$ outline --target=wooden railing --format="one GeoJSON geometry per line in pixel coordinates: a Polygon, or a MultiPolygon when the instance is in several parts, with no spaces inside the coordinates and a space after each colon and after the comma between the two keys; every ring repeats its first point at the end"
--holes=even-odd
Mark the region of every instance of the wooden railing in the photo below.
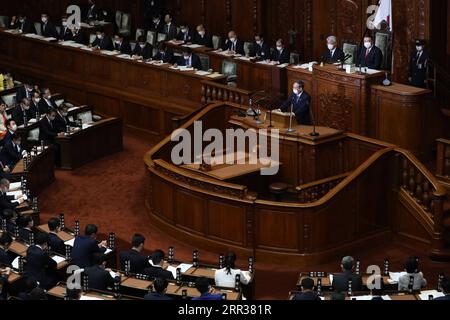
{"type": "Polygon", "coordinates": [[[450,179],[450,140],[444,139],[439,139],[437,142],[438,149],[437,154],[437,172],[436,172],[438,176],[443,178],[450,179]]]}
{"type": "Polygon", "coordinates": [[[218,102],[229,102],[238,104],[243,105],[247,105],[252,94],[252,91],[243,90],[235,87],[229,86],[222,84],[209,81],[202,81],[202,100],[201,102],[205,104],[217,101],[218,102]]]}
{"type": "Polygon", "coordinates": [[[296,190],[298,201],[302,203],[312,203],[317,201],[324,196],[351,174],[347,173],[325,179],[315,182],[297,187],[296,190]]]}
{"type": "Polygon", "coordinates": [[[435,95],[440,102],[442,103],[443,107],[443,113],[447,115],[450,114],[450,74],[441,66],[435,64],[436,74],[436,82],[435,95]]]}

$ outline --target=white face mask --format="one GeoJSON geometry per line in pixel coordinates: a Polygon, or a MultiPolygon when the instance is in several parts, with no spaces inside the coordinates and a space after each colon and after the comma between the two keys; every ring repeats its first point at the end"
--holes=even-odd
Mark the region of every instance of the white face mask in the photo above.
{"type": "Polygon", "coordinates": [[[182,34],[183,33],[187,33],[188,30],[186,29],[181,29],[182,34]]]}
{"type": "Polygon", "coordinates": [[[293,89],[293,93],[297,95],[300,93],[299,89],[293,89]]]}
{"type": "Polygon", "coordinates": [[[277,46],[277,50],[280,51],[284,48],[281,46],[277,46]]]}
{"type": "Polygon", "coordinates": [[[372,47],[372,43],[370,42],[364,42],[364,45],[366,49],[368,49],[372,47]]]}
{"type": "Polygon", "coordinates": [[[201,36],[204,36],[205,34],[205,32],[204,31],[200,31],[197,33],[201,36]]]}
{"type": "Polygon", "coordinates": [[[11,128],[12,131],[15,132],[17,131],[17,126],[15,123],[11,128]]]}
{"type": "Polygon", "coordinates": [[[103,35],[97,35],[97,38],[101,40],[102,38],[103,40],[103,35]]]}
{"type": "Polygon", "coordinates": [[[20,23],[24,23],[25,20],[24,19],[20,19],[19,21],[20,23]]]}
{"type": "Polygon", "coordinates": [[[46,23],[48,20],[49,19],[44,17],[40,19],[42,20],[41,21],[44,23],[46,23]]]}
{"type": "Polygon", "coordinates": [[[261,45],[262,43],[262,41],[256,41],[257,46],[258,45],[261,45]]]}
{"type": "Polygon", "coordinates": [[[30,108],[30,106],[24,105],[23,108],[25,110],[29,110],[30,108]]]}
{"type": "Polygon", "coordinates": [[[67,117],[68,113],[67,112],[63,112],[61,113],[63,117],[67,117]]]}
{"type": "Polygon", "coordinates": [[[67,21],[63,21],[62,24],[62,26],[67,27],[67,21]]]}
{"type": "Polygon", "coordinates": [[[235,42],[236,40],[237,39],[233,37],[229,39],[231,42],[235,42]]]}
{"type": "Polygon", "coordinates": [[[423,51],[423,46],[416,46],[416,50],[420,52],[423,51]]]}
{"type": "Polygon", "coordinates": [[[144,44],[140,44],[140,46],[139,44],[140,48],[144,49],[146,45],[144,44]]]}
{"type": "Polygon", "coordinates": [[[328,44],[327,46],[330,51],[333,50],[334,50],[335,46],[332,44],[328,44]]]}
{"type": "Polygon", "coordinates": [[[39,98],[37,98],[34,100],[37,105],[41,100],[40,98],[39,98]]]}
{"type": "Polygon", "coordinates": [[[119,45],[122,43],[118,40],[115,40],[115,44],[119,45]]]}

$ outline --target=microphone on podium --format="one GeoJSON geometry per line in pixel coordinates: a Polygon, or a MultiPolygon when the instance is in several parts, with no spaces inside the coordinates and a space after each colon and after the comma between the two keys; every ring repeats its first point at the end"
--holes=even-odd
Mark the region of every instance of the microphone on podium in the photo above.
{"type": "Polygon", "coordinates": [[[309,108],[309,109],[311,121],[313,125],[313,132],[310,133],[310,136],[313,137],[319,137],[320,135],[316,130],[316,123],[313,111],[310,105],[309,108]]]}

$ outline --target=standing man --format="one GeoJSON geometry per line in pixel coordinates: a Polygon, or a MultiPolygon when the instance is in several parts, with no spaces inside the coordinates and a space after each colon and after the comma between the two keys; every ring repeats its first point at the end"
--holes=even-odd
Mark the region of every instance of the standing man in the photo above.
{"type": "Polygon", "coordinates": [[[150,29],[152,28],[148,28],[151,24],[152,18],[159,16],[160,16],[164,13],[165,5],[165,0],[143,0],[144,16],[144,18],[147,24],[147,28],[150,29]]]}
{"type": "Polygon", "coordinates": [[[410,72],[409,79],[410,83],[414,86],[423,88],[426,84],[427,70],[428,65],[429,55],[427,51],[425,51],[425,41],[417,39],[416,42],[416,51],[412,55],[410,61],[410,72]]]}
{"type": "Polygon", "coordinates": [[[293,106],[293,112],[295,113],[298,124],[303,125],[311,125],[310,107],[311,99],[308,93],[304,92],[304,85],[303,81],[296,81],[293,86],[293,91],[288,100],[281,107],[280,111],[285,112],[291,112],[291,106],[293,106]]]}

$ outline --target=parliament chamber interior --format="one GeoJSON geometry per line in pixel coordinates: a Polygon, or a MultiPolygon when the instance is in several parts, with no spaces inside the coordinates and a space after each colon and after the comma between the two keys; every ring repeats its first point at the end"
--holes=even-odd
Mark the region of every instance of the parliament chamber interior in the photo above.
{"type": "Polygon", "coordinates": [[[450,1],[412,0],[266,0],[183,0],[89,0],[33,1],[17,0],[1,2],[0,20],[0,300],[168,300],[177,301],[204,300],[261,301],[292,300],[450,300],[450,1]]]}

